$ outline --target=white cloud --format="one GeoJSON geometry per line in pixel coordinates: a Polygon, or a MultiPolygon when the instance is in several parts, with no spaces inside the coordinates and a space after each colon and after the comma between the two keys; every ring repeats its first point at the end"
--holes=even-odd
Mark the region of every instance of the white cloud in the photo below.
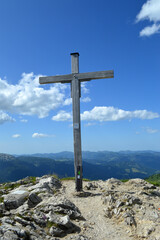
{"type": "Polygon", "coordinates": [[[140,33],[140,36],[149,36],[160,32],[160,0],[146,0],[148,1],[144,4],[143,5],[141,10],[137,16],[136,19],[137,22],[145,20],[150,20],[148,21],[153,22],[153,24],[152,26],[148,26],[143,29],[140,33]]]}
{"type": "Polygon", "coordinates": [[[73,104],[72,103],[72,98],[67,98],[66,100],[65,98],[64,105],[65,106],[73,104]]]}
{"type": "Polygon", "coordinates": [[[82,98],[81,101],[81,102],[85,102],[86,103],[91,101],[90,97],[84,97],[86,98],[82,98]]]}
{"type": "Polygon", "coordinates": [[[93,122],[95,123],[91,122],[87,122],[89,123],[85,124],[86,127],[93,126],[97,123],[93,122]]]}
{"type": "Polygon", "coordinates": [[[64,111],[60,111],[58,114],[52,117],[52,120],[57,121],[71,121],[72,120],[72,116],[71,113],[68,113],[64,111]]]}
{"type": "Polygon", "coordinates": [[[22,78],[17,85],[12,85],[10,84],[5,80],[0,79],[0,110],[7,111],[5,112],[10,112],[11,114],[32,115],[36,115],[40,118],[44,118],[44,117],[48,116],[49,112],[59,107],[60,106],[64,105],[65,95],[65,91],[66,87],[62,84],[55,84],[46,89],[39,85],[39,76],[32,73],[28,74],[24,73],[23,75],[22,73],[22,78]]]}
{"type": "MultiPolygon", "coordinates": [[[[39,79],[40,75],[35,75],[32,73],[27,74],[23,72],[22,77],[18,83],[14,85],[8,83],[6,79],[4,80],[0,78],[0,124],[9,121],[13,121],[15,120],[6,113],[12,114],[27,115],[29,116],[36,115],[40,118],[48,117],[50,111],[54,110],[60,107],[70,105],[72,104],[72,99],[67,97],[69,87],[64,84],[55,84],[47,85],[43,86],[39,84],[39,79]]],[[[85,93],[89,93],[85,83],[82,83],[82,91],[85,93]]],[[[83,102],[89,102],[91,98],[87,97],[83,97],[81,100],[83,102]]],[[[26,123],[28,120],[23,119],[19,121],[26,123]]],[[[68,118],[70,118],[69,116],[68,114],[68,118]]]]}
{"type": "Polygon", "coordinates": [[[153,26],[148,26],[146,27],[140,32],[140,36],[149,36],[159,32],[160,28],[160,23],[159,25],[155,24],[151,25],[153,26]]]}
{"type": "MultiPolygon", "coordinates": [[[[126,111],[124,110],[112,107],[113,106],[109,107],[104,106],[102,107],[94,107],[92,110],[88,111],[84,111],[81,115],[81,120],[88,121],[101,121],[99,122],[111,121],[130,120],[135,118],[144,120],[145,119],[150,119],[159,118],[160,116],[158,113],[156,113],[145,110],[126,111]]],[[[58,114],[52,117],[52,120],[57,121],[71,121],[72,119],[72,114],[64,111],[60,111],[58,114]]]]}
{"type": "Polygon", "coordinates": [[[158,132],[160,130],[156,129],[153,129],[148,127],[147,129],[146,127],[146,132],[150,134],[153,134],[158,132]]]}
{"type": "Polygon", "coordinates": [[[158,0],[147,0],[147,2],[143,4],[142,8],[140,12],[137,16],[137,21],[141,21],[142,20],[147,19],[151,21],[157,22],[160,21],[160,1],[158,0]]]}
{"type": "MultiPolygon", "coordinates": [[[[69,98],[65,99],[65,100],[63,104],[65,106],[73,104],[72,103],[72,98],[69,98]]],[[[80,97],[81,102],[82,102],[86,103],[91,101],[90,97],[82,97],[81,99],[80,97]]]]}
{"type": "Polygon", "coordinates": [[[40,133],[34,133],[32,136],[32,138],[44,138],[49,137],[51,136],[46,134],[40,133]]]}
{"type": "Polygon", "coordinates": [[[89,89],[87,87],[87,82],[81,82],[81,89],[82,93],[86,94],[89,93],[89,89]]]}
{"type": "Polygon", "coordinates": [[[0,124],[2,124],[9,121],[9,122],[13,122],[16,120],[14,119],[6,113],[4,111],[0,110],[0,124]]]}
{"type": "Polygon", "coordinates": [[[18,138],[22,135],[18,134],[15,134],[11,137],[14,138],[18,138]]]}
{"type": "Polygon", "coordinates": [[[25,119],[21,119],[20,121],[24,123],[27,123],[29,121],[25,119]]]}
{"type": "Polygon", "coordinates": [[[124,110],[112,107],[108,107],[102,106],[104,107],[95,107],[90,111],[86,111],[80,115],[82,120],[93,121],[101,121],[99,122],[108,121],[113,121],[126,120],[126,119],[130,120],[134,118],[143,119],[152,119],[160,117],[160,115],[157,113],[150,112],[146,110],[124,111],[126,110],[124,110]]]}

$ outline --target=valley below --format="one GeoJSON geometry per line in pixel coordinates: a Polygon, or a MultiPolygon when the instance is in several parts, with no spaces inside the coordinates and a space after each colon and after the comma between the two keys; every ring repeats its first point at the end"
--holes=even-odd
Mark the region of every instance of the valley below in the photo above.
{"type": "MultiPolygon", "coordinates": [[[[149,176],[160,172],[160,153],[158,152],[145,151],[139,152],[111,152],[106,151],[102,152],[83,152],[83,177],[92,180],[106,180],[113,177],[115,178],[122,179],[140,178],[144,179],[149,177],[149,176]]],[[[60,153],[42,154],[38,154],[17,156],[5,154],[0,154],[0,183],[19,180],[28,176],[33,176],[40,177],[46,174],[54,174],[61,178],[74,176],[74,161],[72,152],[62,152],[60,153]]]]}

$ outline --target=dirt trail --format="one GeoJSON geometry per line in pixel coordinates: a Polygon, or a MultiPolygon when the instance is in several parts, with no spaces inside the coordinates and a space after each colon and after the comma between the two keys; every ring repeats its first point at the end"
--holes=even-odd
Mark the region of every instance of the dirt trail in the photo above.
{"type": "MultiPolygon", "coordinates": [[[[83,217],[85,218],[85,221],[80,221],[75,224],[81,228],[81,232],[80,234],[87,236],[89,239],[94,240],[109,240],[113,239],[120,240],[131,240],[135,239],[130,235],[129,229],[128,232],[124,231],[124,227],[119,224],[116,226],[115,222],[112,221],[114,220],[109,219],[104,216],[104,211],[102,210],[106,207],[102,204],[102,198],[101,200],[102,192],[100,189],[93,190],[91,191],[87,191],[85,192],[90,192],[94,195],[85,197],[79,197],[75,196],[75,185],[74,181],[68,180],[70,181],[63,181],[63,185],[65,188],[65,196],[77,206],[81,212],[83,217]]],[[[86,182],[85,181],[84,184],[84,188],[86,184],[86,182]]]]}

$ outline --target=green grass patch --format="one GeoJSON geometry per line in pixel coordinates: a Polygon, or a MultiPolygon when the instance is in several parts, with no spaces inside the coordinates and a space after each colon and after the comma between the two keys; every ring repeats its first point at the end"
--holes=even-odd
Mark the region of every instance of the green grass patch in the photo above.
{"type": "Polygon", "coordinates": [[[20,183],[17,183],[13,184],[6,184],[6,186],[4,186],[4,189],[7,190],[12,190],[19,187],[21,184],[20,183]]]}
{"type": "Polygon", "coordinates": [[[49,228],[51,228],[53,226],[57,228],[59,228],[58,224],[54,223],[56,222],[47,221],[46,227],[49,228]]]}
{"type": "Polygon", "coordinates": [[[160,186],[160,181],[155,181],[145,180],[148,182],[154,185],[155,186],[160,186]]]}
{"type": "Polygon", "coordinates": [[[3,203],[4,201],[4,197],[0,197],[0,203],[3,203]]]}
{"type": "Polygon", "coordinates": [[[74,180],[75,180],[75,177],[67,177],[60,179],[61,181],[74,180]]]}
{"type": "Polygon", "coordinates": [[[86,178],[83,178],[83,181],[92,181],[86,178]]]}
{"type": "Polygon", "coordinates": [[[130,179],[121,179],[120,181],[125,183],[126,182],[130,181],[128,180],[130,179]]]}
{"type": "Polygon", "coordinates": [[[36,177],[35,176],[31,176],[30,178],[29,176],[30,183],[31,183],[35,184],[36,182],[36,177]]]}
{"type": "Polygon", "coordinates": [[[156,186],[160,186],[160,174],[155,174],[146,179],[145,180],[150,183],[156,186]]]}
{"type": "Polygon", "coordinates": [[[25,185],[30,183],[35,184],[36,184],[36,177],[34,176],[30,176],[30,177],[22,179],[23,183],[20,185],[25,185]]]}

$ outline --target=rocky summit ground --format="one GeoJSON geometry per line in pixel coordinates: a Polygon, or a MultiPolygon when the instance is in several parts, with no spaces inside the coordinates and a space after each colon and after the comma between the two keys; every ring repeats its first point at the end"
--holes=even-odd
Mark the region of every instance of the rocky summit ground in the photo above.
{"type": "Polygon", "coordinates": [[[75,192],[75,184],[73,180],[61,181],[52,176],[44,176],[40,178],[29,177],[12,183],[0,184],[0,240],[16,240],[20,239],[31,240],[82,240],[108,240],[112,239],[119,240],[140,240],[144,239],[153,240],[160,240],[160,188],[153,185],[141,179],[132,179],[125,183],[113,178],[106,181],[84,182],[83,187],[84,191],[79,193],[75,192]]]}

